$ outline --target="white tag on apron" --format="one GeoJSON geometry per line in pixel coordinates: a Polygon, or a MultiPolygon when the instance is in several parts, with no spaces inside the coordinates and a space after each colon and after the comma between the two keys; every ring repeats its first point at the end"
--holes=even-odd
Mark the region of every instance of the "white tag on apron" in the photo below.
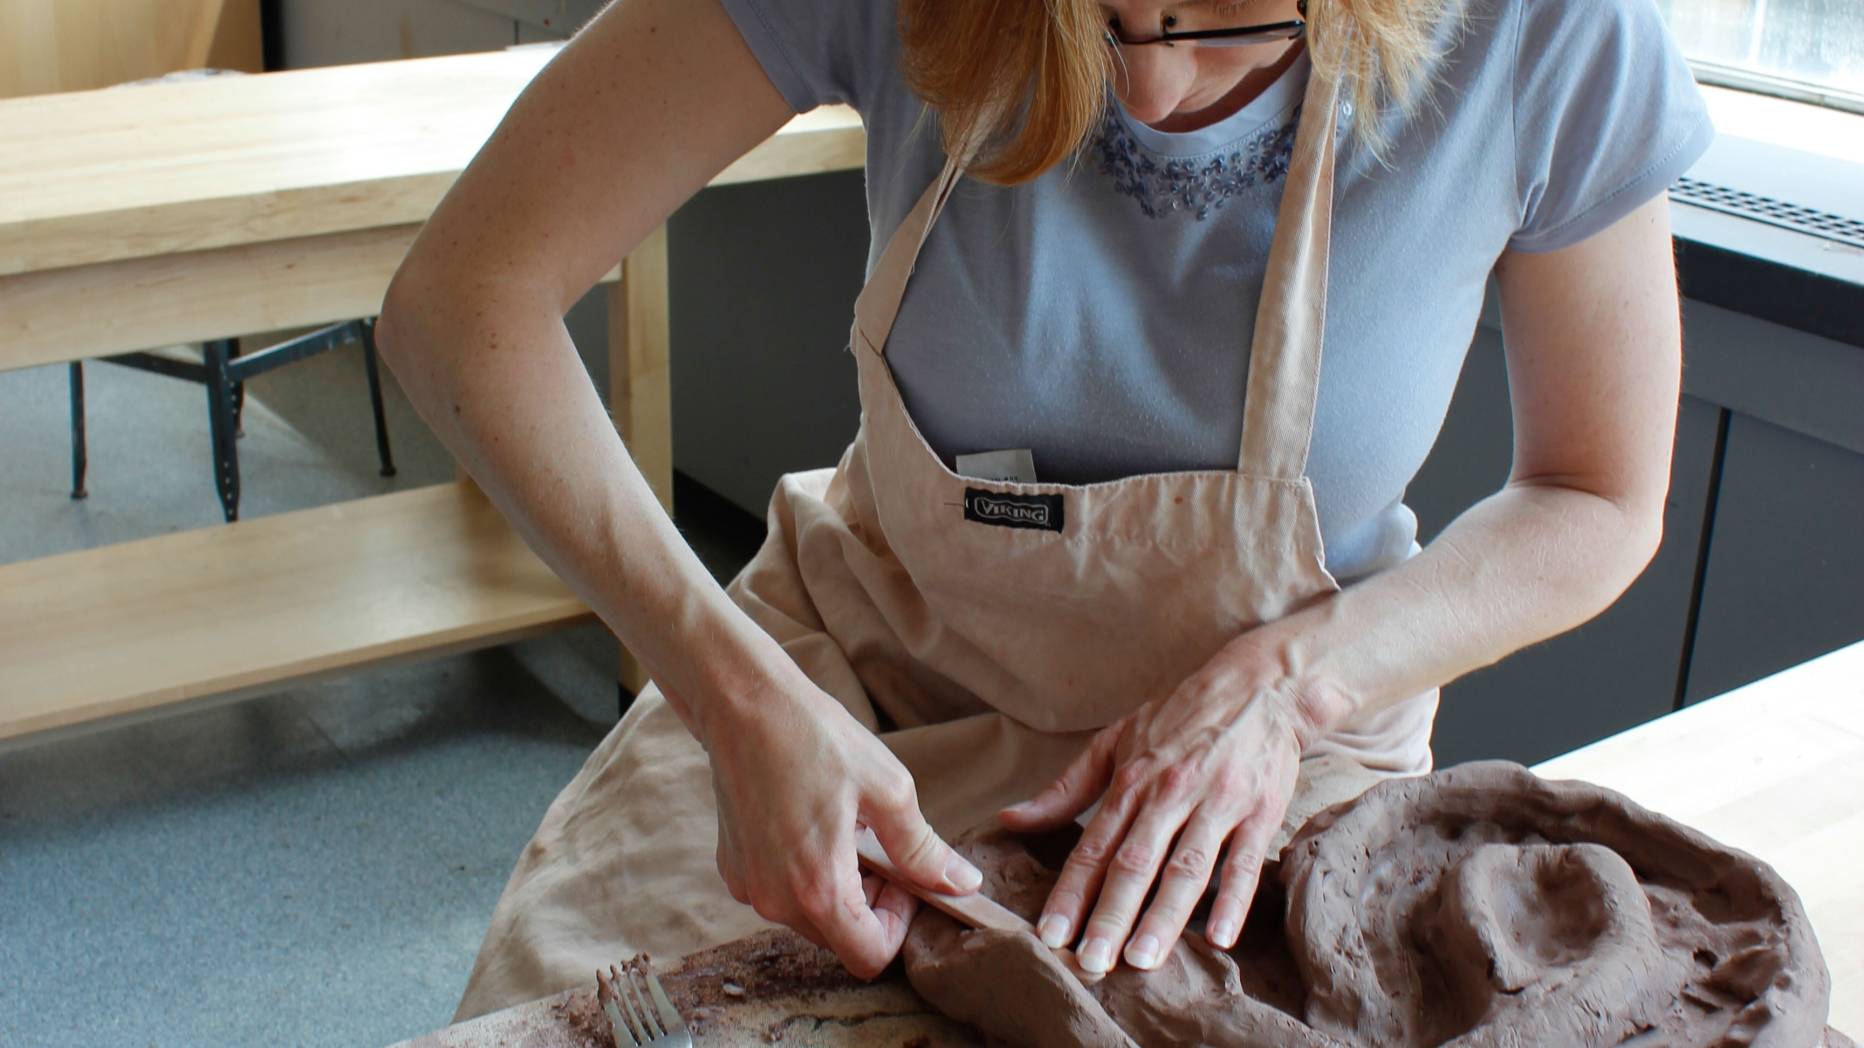
{"type": "Polygon", "coordinates": [[[955,473],[968,478],[989,481],[1007,481],[1031,484],[1038,482],[1031,449],[1010,449],[955,456],[955,473]]]}

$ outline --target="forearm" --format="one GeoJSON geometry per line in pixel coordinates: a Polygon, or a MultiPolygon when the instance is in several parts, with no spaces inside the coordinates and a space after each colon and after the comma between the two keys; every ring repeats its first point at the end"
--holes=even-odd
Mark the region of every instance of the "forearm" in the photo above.
{"type": "Polygon", "coordinates": [[[783,653],[728,600],[679,535],[617,435],[581,363],[557,309],[545,297],[524,288],[411,267],[398,278],[379,333],[383,354],[425,420],[542,558],[579,594],[643,664],[697,735],[698,696],[745,694],[783,653]]]}
{"type": "Polygon", "coordinates": [[[1661,495],[1616,501],[1574,488],[1544,483],[1514,483],[1465,512],[1417,557],[1252,633],[1244,641],[1276,663],[1301,707],[1302,721],[1315,736],[1335,729],[1357,714],[1379,710],[1589,620],[1616,599],[1650,560],[1661,534],[1661,495]]]}
{"type": "Polygon", "coordinates": [[[389,289],[378,329],[380,348],[422,416],[531,545],[627,645],[703,743],[707,713],[728,704],[755,702],[801,674],[781,650],[734,607],[689,550],[629,457],[597,396],[563,325],[563,314],[595,280],[711,178],[793,116],[720,5],[708,0],[624,0],[609,6],[537,75],[429,219],[389,289]]]}
{"type": "Polygon", "coordinates": [[[1331,729],[1358,711],[1379,709],[1584,622],[1617,598],[1648,562],[1659,544],[1680,385],[1680,330],[1666,201],[1660,195],[1609,228],[1572,247],[1545,254],[1505,253],[1497,266],[1514,422],[1514,460],[1511,483],[1461,516],[1418,557],[1260,632],[1259,642],[1292,684],[1315,730],[1331,729]]]}

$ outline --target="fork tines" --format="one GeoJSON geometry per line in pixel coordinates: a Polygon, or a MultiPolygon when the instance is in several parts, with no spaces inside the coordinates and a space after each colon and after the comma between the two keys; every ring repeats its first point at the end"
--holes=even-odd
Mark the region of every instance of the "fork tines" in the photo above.
{"type": "Polygon", "coordinates": [[[611,1023],[617,1048],[691,1048],[691,1036],[678,1012],[667,997],[646,956],[642,955],[622,965],[611,965],[607,972],[597,971],[598,999],[611,1023]]]}

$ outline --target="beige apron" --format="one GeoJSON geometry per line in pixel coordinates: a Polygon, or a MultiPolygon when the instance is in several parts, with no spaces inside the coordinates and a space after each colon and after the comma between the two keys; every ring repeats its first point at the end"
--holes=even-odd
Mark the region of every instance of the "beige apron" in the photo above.
{"type": "MultiPolygon", "coordinates": [[[[976,481],[949,472],[910,420],[882,353],[922,242],[961,175],[952,161],[894,234],[857,302],[851,347],[858,363],[863,425],[837,469],[785,476],[771,502],[768,540],[728,591],[818,685],[884,740],[913,774],[929,822],[950,837],[1047,787],[1097,730],[1176,686],[1233,638],[1338,588],[1325,568],[1312,490],[1304,472],[1320,365],[1332,196],[1337,86],[1310,76],[1254,329],[1238,469],[1154,474],[1083,486],[976,481]]],[[[731,899],[715,866],[716,812],[706,756],[650,685],[552,806],[513,874],[495,913],[459,1013],[464,1018],[588,981],[597,966],[638,951],[676,957],[767,926],[753,911],[731,899]]],[[[1331,735],[1307,754],[1334,753],[1387,775],[1427,772],[1434,691],[1331,735]]]]}

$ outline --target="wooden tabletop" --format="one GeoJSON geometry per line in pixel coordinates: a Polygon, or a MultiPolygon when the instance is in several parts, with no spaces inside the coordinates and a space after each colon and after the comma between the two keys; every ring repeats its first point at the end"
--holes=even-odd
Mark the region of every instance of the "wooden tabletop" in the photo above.
{"type": "MultiPolygon", "coordinates": [[[[24,98],[0,101],[0,276],[50,269],[422,222],[534,75],[557,53],[554,44],[487,53],[376,63],[24,98]]],[[[846,107],[825,107],[802,116],[722,174],[715,184],[862,166],[865,142],[858,116],[846,107]]]]}
{"type": "Polygon", "coordinates": [[[1534,767],[1545,778],[1587,780],[1624,793],[1637,802],[1769,862],[1799,894],[1810,917],[1834,985],[1829,1025],[1854,1037],[1864,1033],[1864,643],[1859,643],[1534,767]]]}

